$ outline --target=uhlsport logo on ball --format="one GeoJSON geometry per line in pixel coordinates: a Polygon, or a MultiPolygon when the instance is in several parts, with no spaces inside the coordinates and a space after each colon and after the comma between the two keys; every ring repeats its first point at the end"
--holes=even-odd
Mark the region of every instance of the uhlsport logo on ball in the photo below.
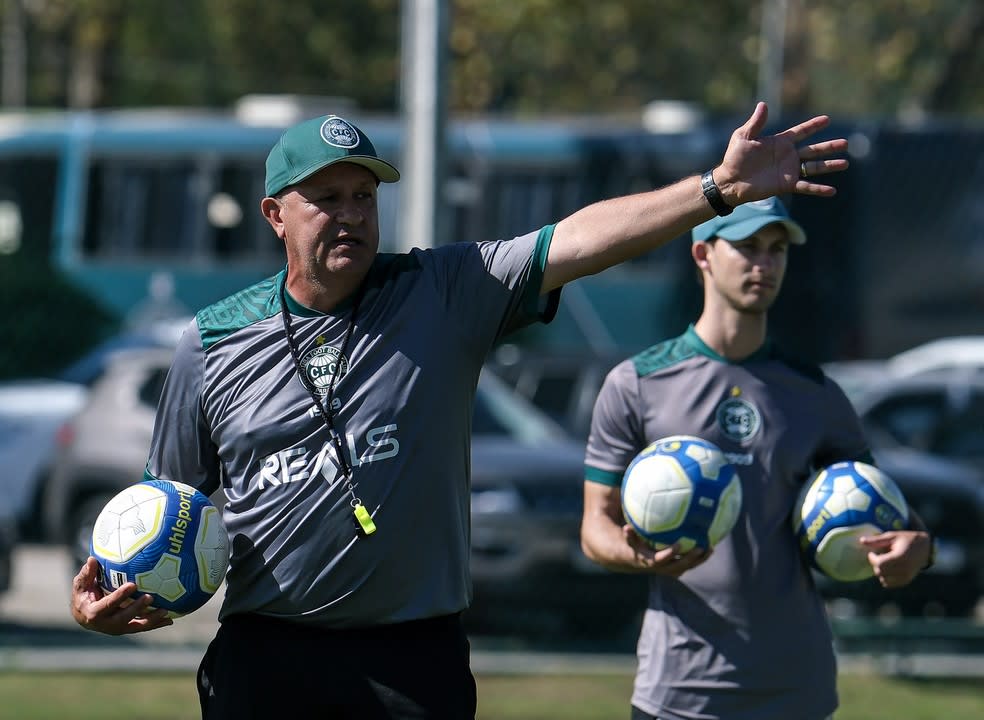
{"type": "Polygon", "coordinates": [[[861,581],[873,575],[866,548],[860,544],[859,537],[877,535],[884,531],[904,529],[908,523],[908,506],[900,489],[887,474],[868,463],[850,461],[831,464],[818,472],[802,489],[793,511],[793,530],[808,561],[814,568],[835,580],[845,582],[861,581]]]}
{"type": "Polygon", "coordinates": [[[712,548],[734,528],[741,508],[742,496],[741,483],[735,468],[716,445],[697,437],[681,435],[667,437],[654,442],[635,457],[624,473],[621,488],[622,511],[625,519],[642,538],[654,547],[661,548],[677,543],[684,553],[694,547],[712,548]]]}
{"type": "Polygon", "coordinates": [[[109,593],[127,582],[135,582],[138,592],[153,595],[152,607],[167,609],[172,617],[188,614],[204,605],[219,588],[224,578],[229,558],[229,541],[218,510],[205,495],[193,487],[178,482],[148,480],[127,487],[108,502],[96,520],[90,545],[90,554],[99,561],[99,582],[109,593]]]}

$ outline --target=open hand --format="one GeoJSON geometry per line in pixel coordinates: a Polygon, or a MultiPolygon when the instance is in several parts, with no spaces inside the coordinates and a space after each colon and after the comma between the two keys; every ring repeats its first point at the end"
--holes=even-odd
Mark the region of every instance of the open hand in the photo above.
{"type": "Polygon", "coordinates": [[[768,118],[768,108],[764,102],[759,102],[747,122],[734,131],[721,165],[714,170],[714,178],[728,204],[734,206],[746,202],[788,193],[795,193],[826,197],[835,195],[836,189],[832,186],[814,181],[815,177],[845,170],[850,165],[847,159],[830,157],[847,151],[848,141],[842,138],[804,145],[799,144],[829,125],[829,117],[825,115],[816,116],[776,134],[760,137],[768,118]]]}

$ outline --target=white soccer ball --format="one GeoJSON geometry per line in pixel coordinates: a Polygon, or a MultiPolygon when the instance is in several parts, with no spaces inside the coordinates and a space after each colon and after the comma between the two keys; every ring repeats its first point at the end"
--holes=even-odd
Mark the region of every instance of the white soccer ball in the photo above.
{"type": "Polygon", "coordinates": [[[148,480],[129,486],[110,500],[95,520],[89,553],[99,561],[99,582],[104,589],[110,592],[128,582],[136,583],[138,592],[153,595],[152,607],[167,609],[172,618],[187,614],[203,606],[220,587],[226,572],[229,556],[229,539],[218,510],[206,495],[186,484],[159,480],[148,480]]]}
{"type": "Polygon", "coordinates": [[[908,506],[902,492],[889,476],[870,464],[851,461],[834,463],[822,469],[805,485],[798,498],[793,513],[793,530],[810,565],[834,580],[845,582],[861,581],[872,576],[873,571],[867,557],[869,551],[859,543],[859,538],[891,530],[905,529],[908,522],[908,506]]]}
{"type": "Polygon", "coordinates": [[[624,518],[641,537],[654,547],[661,548],[678,543],[683,553],[695,547],[712,548],[731,531],[737,520],[742,504],[741,484],[735,468],[716,445],[697,437],[680,435],[667,437],[654,442],[635,457],[624,473],[621,488],[621,501],[624,518]]]}

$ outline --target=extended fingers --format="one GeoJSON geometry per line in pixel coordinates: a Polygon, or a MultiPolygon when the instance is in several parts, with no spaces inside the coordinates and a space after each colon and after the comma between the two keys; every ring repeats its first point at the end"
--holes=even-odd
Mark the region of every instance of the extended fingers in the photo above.
{"type": "Polygon", "coordinates": [[[835,139],[814,143],[804,146],[799,149],[799,155],[801,159],[806,160],[825,157],[833,154],[846,152],[848,148],[848,141],[843,138],[835,139]]]}
{"type": "Polygon", "coordinates": [[[795,182],[794,189],[797,193],[828,197],[836,195],[836,188],[826,184],[815,182],[814,178],[828,174],[843,171],[849,166],[849,160],[840,158],[831,159],[821,158],[823,159],[801,160],[799,168],[799,177],[795,182]]]}
{"type": "Polygon", "coordinates": [[[786,137],[794,143],[798,143],[828,126],[830,121],[829,116],[821,115],[812,118],[789,128],[777,135],[782,137],[786,137]]]}
{"type": "Polygon", "coordinates": [[[815,160],[805,160],[801,161],[800,174],[802,178],[807,178],[845,170],[849,165],[849,161],[845,159],[819,159],[815,160]]]}
{"type": "Polygon", "coordinates": [[[846,152],[849,144],[845,138],[836,139],[808,145],[799,149],[797,154],[800,160],[800,174],[802,178],[842,171],[848,168],[850,162],[845,158],[832,158],[831,155],[846,152]]]}

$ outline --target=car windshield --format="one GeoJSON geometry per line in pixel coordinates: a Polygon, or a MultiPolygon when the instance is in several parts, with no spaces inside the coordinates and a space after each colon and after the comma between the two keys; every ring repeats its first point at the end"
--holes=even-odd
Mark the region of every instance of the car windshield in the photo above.
{"type": "Polygon", "coordinates": [[[566,437],[565,431],[547,415],[520,397],[492,372],[486,368],[482,371],[476,396],[473,420],[473,435],[499,435],[507,437],[523,444],[532,444],[562,440],[566,437]]]}

